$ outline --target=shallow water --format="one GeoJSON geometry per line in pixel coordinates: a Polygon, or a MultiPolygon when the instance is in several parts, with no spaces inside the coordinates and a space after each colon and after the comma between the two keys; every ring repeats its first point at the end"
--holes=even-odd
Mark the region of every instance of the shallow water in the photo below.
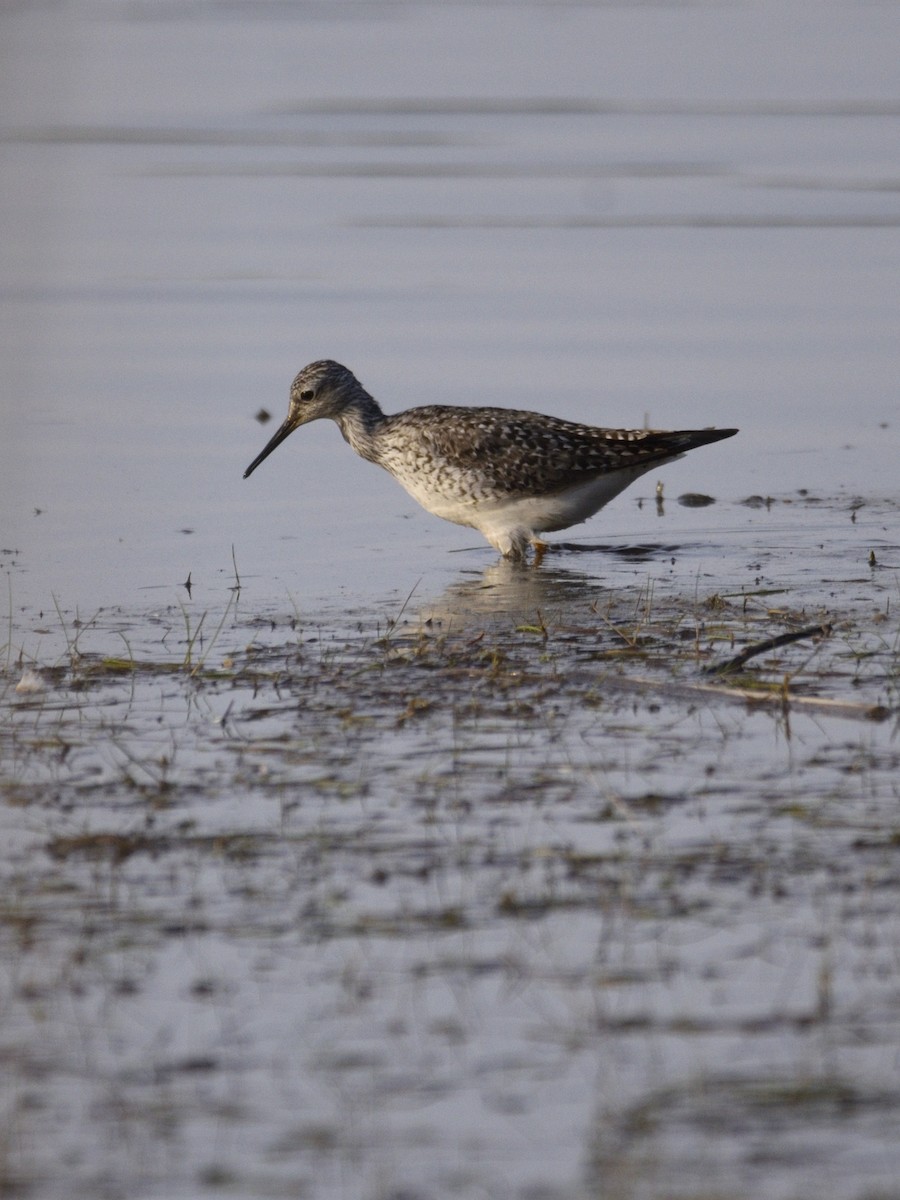
{"type": "Polygon", "coordinates": [[[896,1175],[897,910],[898,636],[893,579],[859,575],[848,607],[795,607],[810,589],[783,567],[776,596],[767,572],[739,593],[712,593],[696,547],[642,547],[612,559],[635,580],[610,588],[577,567],[601,554],[553,556],[541,569],[464,570],[442,596],[306,623],[285,606],[246,610],[240,595],[218,611],[171,605],[152,611],[105,610],[78,629],[70,612],[56,616],[71,644],[55,668],[33,669],[5,693],[5,1020],[10,1181],[42,1195],[663,1195],[889,1195],[896,1175]],[[828,619],[834,630],[763,654],[734,681],[703,672],[773,633],[828,619]]]}
{"type": "Polygon", "coordinates": [[[898,11],[893,5],[544,5],[79,3],[6,6],[0,40],[3,327],[0,545],[6,595],[2,664],[0,1191],[45,1196],[566,1197],[882,1197],[896,1194],[898,1091],[898,406],[898,11]],[[587,525],[563,533],[539,570],[509,570],[471,533],[422,514],[388,477],[353,457],[332,426],[303,428],[247,482],[240,475],[270,435],[296,369],[323,355],[345,361],[390,410],[425,402],[512,404],[606,425],[741,426],[741,435],[643,479],[587,525]],[[706,673],[756,646],[740,673],[706,673]]]}

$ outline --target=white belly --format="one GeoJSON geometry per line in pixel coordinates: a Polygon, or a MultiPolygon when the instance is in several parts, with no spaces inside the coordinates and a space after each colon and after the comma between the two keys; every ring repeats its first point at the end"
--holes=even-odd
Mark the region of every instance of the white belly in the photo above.
{"type": "Polygon", "coordinates": [[[471,497],[447,496],[427,489],[415,478],[396,477],[409,494],[429,512],[453,523],[475,528],[504,555],[521,556],[529,542],[542,532],[560,530],[585,521],[646,471],[661,465],[657,463],[608,472],[562,491],[547,495],[528,497],[471,497]]]}

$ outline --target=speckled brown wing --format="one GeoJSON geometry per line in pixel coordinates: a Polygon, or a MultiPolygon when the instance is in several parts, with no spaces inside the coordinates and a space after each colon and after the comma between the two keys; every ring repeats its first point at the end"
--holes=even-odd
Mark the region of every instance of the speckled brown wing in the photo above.
{"type": "Polygon", "coordinates": [[[424,406],[389,419],[394,437],[406,430],[418,443],[420,454],[426,444],[443,469],[463,473],[477,471],[481,488],[511,496],[552,494],[602,474],[632,467],[641,468],[675,457],[696,446],[731,436],[736,430],[664,431],[600,429],[526,411],[495,408],[456,408],[448,406],[424,406]]]}

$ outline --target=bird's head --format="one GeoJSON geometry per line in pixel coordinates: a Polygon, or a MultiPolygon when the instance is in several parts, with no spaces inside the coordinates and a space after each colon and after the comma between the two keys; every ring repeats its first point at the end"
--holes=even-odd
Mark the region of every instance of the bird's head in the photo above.
{"type": "Polygon", "coordinates": [[[309,364],[300,371],[291,385],[288,416],[261,452],[248,467],[244,473],[244,478],[248,477],[265,458],[298,427],[317,419],[326,418],[337,419],[362,391],[361,385],[349,369],[331,360],[320,360],[309,364]]]}

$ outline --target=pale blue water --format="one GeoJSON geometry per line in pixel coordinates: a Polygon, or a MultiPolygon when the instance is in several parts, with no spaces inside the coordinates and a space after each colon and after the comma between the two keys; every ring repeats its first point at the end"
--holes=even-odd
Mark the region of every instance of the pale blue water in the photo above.
{"type": "MultiPolygon", "coordinates": [[[[291,377],[309,359],[342,359],[389,410],[420,403],[513,404],[603,425],[740,426],[741,435],[665,469],[665,514],[656,511],[653,474],[564,539],[684,546],[673,569],[683,592],[739,591],[759,571],[771,587],[789,562],[793,603],[877,606],[886,641],[896,636],[881,574],[869,596],[868,553],[895,562],[900,372],[900,7],[890,4],[334,4],[76,0],[71,4],[6,5],[0,18],[0,338],[0,545],[15,645],[46,666],[64,649],[57,615],[115,607],[139,623],[158,603],[168,614],[133,637],[176,659],[181,582],[192,575],[191,618],[224,607],[238,563],[242,610],[346,628],[363,614],[370,633],[414,591],[412,612],[450,612],[468,584],[477,598],[496,556],[476,535],[427,516],[385,475],[354,457],[331,424],[303,428],[247,482],[240,477],[274,429],[253,419],[260,406],[282,419],[291,377]],[[742,506],[753,493],[793,500],[801,488],[823,497],[824,505],[742,506]],[[715,495],[715,506],[689,510],[673,501],[687,490],[715,495]]],[[[18,1130],[60,1195],[107,1180],[109,1194],[170,1196],[169,1178],[226,1193],[203,1170],[217,1160],[267,1164],[290,1181],[293,1109],[302,1114],[310,1194],[337,1199],[446,1194],[596,1199],[590,1139],[617,1103],[748,1058],[763,1078],[785,1049],[777,1027],[764,1046],[739,1024],[752,995],[753,1013],[814,1011],[816,977],[834,968],[850,1008],[869,994],[853,956],[877,928],[884,962],[874,1003],[887,1005],[897,953],[873,887],[846,924],[830,881],[803,876],[803,843],[816,824],[765,823],[770,803],[815,806],[828,787],[831,742],[872,754],[872,792],[890,777],[890,733],[802,719],[789,726],[727,710],[684,720],[702,750],[684,759],[682,780],[642,729],[609,732],[590,710],[550,746],[524,718],[486,747],[473,724],[472,756],[522,752],[523,770],[595,787],[590,799],[722,776],[733,807],[694,797],[685,821],[622,823],[635,860],[636,909],[623,939],[599,911],[459,933],[461,959],[505,966],[459,983],[437,947],[391,937],[251,948],[252,937],[166,943],[137,1012],[100,984],[78,1009],[86,1072],[144,1095],[141,1070],[207,1044],[239,1047],[220,1080],[197,1082],[198,1123],[175,1145],[141,1112],[133,1145],[116,1137],[120,1117],[82,1122],[77,1109],[46,1113],[3,1096],[7,1142],[18,1130]],[[666,837],[721,846],[756,837],[740,787],[771,756],[771,782],[753,813],[777,854],[797,853],[804,936],[782,927],[779,899],[731,893],[727,952],[742,968],[718,984],[720,908],[671,928],[697,945],[688,979],[669,974],[666,918],[647,933],[640,910],[641,837],[662,840],[652,884],[666,894],[666,837]],[[686,1042],[677,1022],[736,1012],[728,1037],[686,1042]],[[667,1027],[621,1042],[613,1018],[640,1021],[649,997],[667,1027]],[[230,980],[234,993],[191,1005],[188,989],[208,972],[230,980]],[[347,1153],[316,1149],[317,1120],[346,1139],[347,1153]],[[411,1060],[426,1080],[421,1096],[396,1070],[411,1060]],[[239,1110],[222,1091],[247,1063],[239,1110]],[[373,986],[380,1042],[356,979],[373,986]],[[835,964],[808,930],[835,933],[835,964]],[[523,962],[532,985],[509,984],[523,962]],[[548,962],[556,983],[533,985],[548,962]]],[[[400,727],[373,752],[373,795],[297,803],[297,828],[410,819],[409,838],[429,832],[419,793],[465,758],[455,727],[409,735],[400,727]]],[[[621,835],[589,811],[569,829],[554,794],[522,823],[515,808],[435,811],[453,866],[441,905],[467,904],[484,879],[454,857],[456,842],[534,857],[563,834],[582,852],[621,835]]],[[[523,586],[522,610],[583,596],[592,580],[639,589],[671,569],[585,554],[523,586]]],[[[287,817],[270,795],[249,789],[189,810],[192,820],[278,833],[287,817]]],[[[847,1045],[788,1043],[802,1067],[835,1065],[887,1091],[891,1072],[880,1041],[859,1052],[847,1045]]],[[[22,840],[130,818],[128,808],[92,811],[87,787],[72,812],[5,810],[22,840]]],[[[359,872],[350,837],[346,857],[325,855],[321,885],[366,888],[366,914],[419,897],[413,875],[385,891],[359,872]]],[[[237,926],[246,916],[226,865],[180,885],[237,926]]],[[[161,692],[125,732],[139,754],[157,705],[192,744],[196,717],[161,692]]],[[[213,736],[231,708],[225,694],[199,717],[206,787],[224,750],[213,736]]],[[[874,1189],[895,1178],[896,1157],[856,1136],[847,1136],[874,1189]]],[[[282,860],[260,895],[296,920],[303,892],[282,860]]],[[[151,863],[126,900],[142,913],[148,877],[174,912],[183,901],[151,863]]],[[[767,1197],[794,1196],[805,1175],[761,1169],[767,1197]]],[[[39,1027],[41,993],[28,976],[8,993],[39,1027]]],[[[663,1171],[703,1137],[674,1121],[663,1171]]],[[[114,778],[123,760],[99,713],[96,731],[114,778]]],[[[849,1197],[862,1169],[851,1163],[832,1195],[849,1197]]],[[[301,713],[275,724],[289,754],[301,713]]],[[[69,1046],[65,991],[52,1030],[69,1046]]],[[[676,748],[682,710],[666,713],[676,748]]],[[[197,765],[186,745],[174,773],[197,765]]],[[[123,652],[97,634],[98,653],[123,652]]]]}
{"type": "MultiPolygon", "coordinates": [[[[898,444],[898,107],[895,6],[607,7],[602,6],[78,5],[16,8],[3,15],[3,211],[2,549],[15,551],[14,603],[44,607],[51,591],[73,605],[120,603],[147,586],[173,587],[191,571],[202,588],[230,574],[232,545],[243,577],[317,606],[339,591],[363,597],[404,586],[409,566],[441,587],[458,567],[449,550],[478,545],[478,537],[425,516],[386,476],[353,458],[332,427],[304,429],[246,483],[240,473],[271,433],[252,420],[261,405],[281,419],[290,378],[304,362],[326,355],[347,362],[388,409],[429,402],[516,404],[600,424],[740,425],[741,436],[666,471],[667,491],[705,490],[727,505],[755,492],[893,490],[898,444]]],[[[649,479],[573,536],[645,538],[656,518],[635,505],[656,483],[649,479]]],[[[666,536],[696,531],[697,514],[670,511],[666,536]]]]}

